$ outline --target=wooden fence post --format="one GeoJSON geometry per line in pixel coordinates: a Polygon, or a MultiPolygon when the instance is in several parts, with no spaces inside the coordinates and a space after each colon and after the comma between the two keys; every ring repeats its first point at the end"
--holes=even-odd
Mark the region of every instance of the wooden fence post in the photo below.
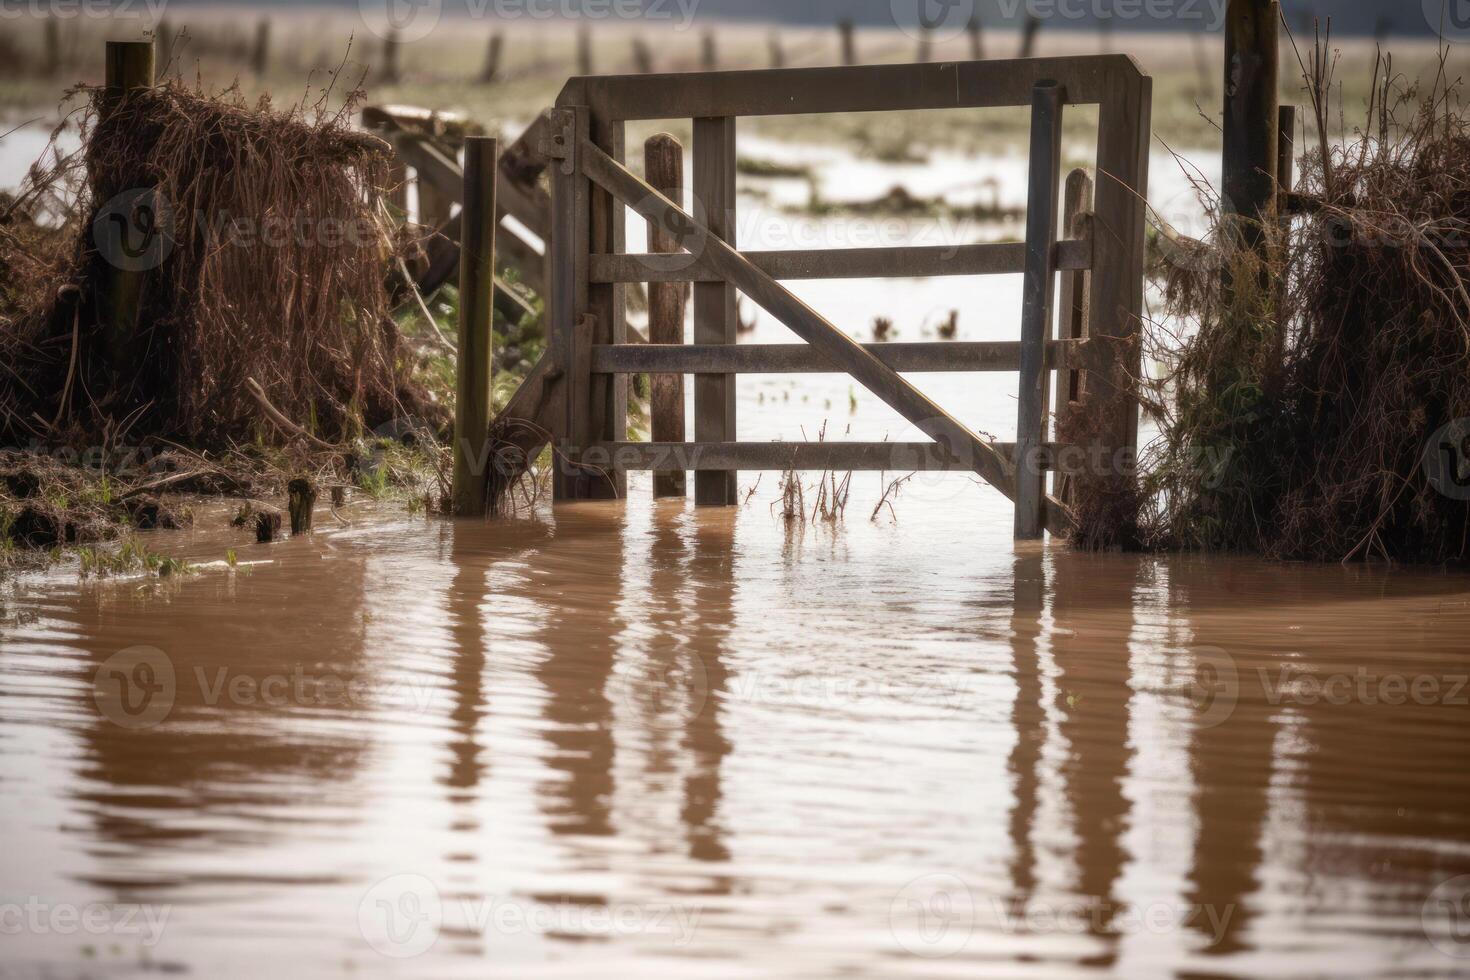
{"type": "Polygon", "coordinates": [[[647,43],[640,38],[634,38],[632,42],[632,50],[635,69],[639,74],[649,74],[653,72],[653,58],[647,43]]]}
{"type": "Polygon", "coordinates": [[[256,34],[251,56],[251,62],[253,70],[257,78],[263,77],[268,69],[271,28],[270,19],[263,16],[258,22],[256,34]]]}
{"type": "Polygon", "coordinates": [[[594,68],[590,28],[585,24],[578,26],[577,37],[577,56],[578,74],[582,76],[590,76],[594,74],[594,68]]]}
{"type": "Polygon", "coordinates": [[[984,60],[983,21],[978,9],[972,15],[967,26],[967,31],[969,36],[971,56],[972,60],[984,60]]]}
{"type": "Polygon", "coordinates": [[[718,57],[715,39],[713,32],[707,29],[702,36],[702,66],[705,71],[713,71],[718,69],[718,57]]]}
{"type": "MultiPolygon", "coordinates": [[[[139,312],[147,271],[121,268],[115,262],[107,266],[101,301],[106,350],[111,364],[118,370],[131,361],[136,338],[139,312]]],[[[106,48],[105,88],[101,112],[104,118],[126,99],[128,93],[155,85],[155,52],[153,42],[121,42],[107,41],[106,48]]],[[[128,214],[129,234],[135,215],[128,214]]],[[[150,229],[149,236],[160,233],[157,229],[150,229]]],[[[106,193],[116,193],[119,188],[109,188],[106,193]]]]}
{"type": "Polygon", "coordinates": [[[1237,242],[1245,248],[1259,249],[1263,240],[1262,224],[1273,215],[1277,195],[1278,107],[1278,36],[1279,6],[1276,0],[1229,0],[1225,31],[1225,93],[1223,122],[1222,201],[1225,212],[1240,219],[1236,224],[1237,242]]]}
{"type": "Polygon", "coordinates": [[[1028,58],[1035,56],[1036,38],[1041,26],[1040,19],[1033,14],[1028,14],[1023,29],[1019,57],[1028,58]]]}
{"type": "Polygon", "coordinates": [[[62,65],[60,29],[59,20],[53,15],[45,21],[44,35],[45,55],[45,70],[48,77],[54,76],[60,72],[62,65]]]}
{"type": "Polygon", "coordinates": [[[493,83],[499,76],[503,45],[503,34],[499,31],[494,31],[488,40],[486,58],[480,77],[481,83],[486,84],[493,83]]]}
{"type": "Polygon", "coordinates": [[[384,40],[384,61],[381,73],[381,77],[384,82],[395,85],[400,79],[399,64],[400,39],[395,31],[384,40]]]}
{"type": "MultiPolygon", "coordinates": [[[[683,443],[687,435],[683,374],[655,374],[650,376],[651,441],[683,443]]],[[[687,284],[651,281],[648,285],[648,339],[650,344],[683,344],[684,334],[687,284]]],[[[676,202],[681,202],[684,183],[683,148],[675,137],[661,132],[649,138],[645,145],[645,171],[647,182],[676,202]]],[[[687,473],[681,470],[655,472],[653,483],[654,498],[685,497],[687,492],[687,473]]],[[[671,253],[679,251],[674,237],[655,222],[649,222],[649,253],[671,253]]]]}
{"type": "Polygon", "coordinates": [[[929,63],[932,59],[932,33],[928,27],[922,27],[920,31],[920,35],[915,59],[917,63],[929,63]]]}
{"type": "Polygon", "coordinates": [[[498,141],[491,137],[467,137],[465,147],[463,210],[461,226],[460,285],[453,489],[453,511],[456,517],[477,517],[486,514],[489,471],[488,437],[492,411],[494,260],[495,231],[498,225],[496,206],[496,180],[498,169],[498,141]]]}
{"type": "Polygon", "coordinates": [[[1026,268],[1023,288],[1018,419],[1015,454],[1016,482],[1014,533],[1016,539],[1035,539],[1044,536],[1045,469],[1040,458],[1046,425],[1048,368],[1044,360],[1047,343],[1052,339],[1053,315],[1052,311],[1061,155],[1062,116],[1065,93],[1056,82],[1038,82],[1033,93],[1026,234],[1026,268]]]}
{"type": "MultiPolygon", "coordinates": [[[[736,121],[734,117],[699,118],[694,121],[694,162],[693,189],[697,214],[702,207],[709,231],[734,247],[736,200],[736,121]]],[[[736,440],[736,376],[700,374],[695,376],[695,440],[699,442],[732,442],[736,440]]],[[[739,321],[735,288],[726,281],[696,283],[693,292],[694,314],[694,340],[696,344],[737,344],[739,321]]],[[[737,473],[730,471],[697,471],[694,481],[697,505],[734,505],[737,501],[737,473]]]]}
{"type": "Polygon", "coordinates": [[[779,69],[785,67],[785,56],[779,32],[774,31],[769,34],[768,44],[770,59],[770,68],[779,69]]]}
{"type": "Polygon", "coordinates": [[[840,35],[842,58],[842,64],[848,66],[857,65],[857,58],[854,33],[854,22],[849,19],[844,19],[839,22],[838,27],[840,35]]]}
{"type": "MultiPolygon", "coordinates": [[[[1089,272],[1085,270],[1070,270],[1060,274],[1060,306],[1064,327],[1060,332],[1063,339],[1082,340],[1087,336],[1087,305],[1089,272]]],[[[1093,180],[1084,168],[1076,168],[1069,174],[1066,182],[1063,212],[1063,230],[1065,237],[1076,240],[1092,233],[1089,227],[1093,205],[1093,180]]],[[[1064,396],[1067,401],[1081,401],[1081,371],[1069,370],[1064,396]]]]}

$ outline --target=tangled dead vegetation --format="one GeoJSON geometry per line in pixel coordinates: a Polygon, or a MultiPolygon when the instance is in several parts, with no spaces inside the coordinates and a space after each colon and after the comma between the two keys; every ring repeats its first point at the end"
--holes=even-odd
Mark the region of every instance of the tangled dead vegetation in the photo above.
{"type": "Polygon", "coordinates": [[[413,380],[391,316],[386,282],[400,244],[383,208],[391,164],[387,146],[350,128],[350,107],[277,110],[266,100],[249,107],[235,91],[211,97],[173,80],[107,106],[105,92],[94,92],[80,121],[85,152],[33,168],[19,195],[0,205],[0,276],[6,284],[0,311],[0,360],[12,377],[0,390],[0,437],[11,446],[31,441],[95,445],[102,436],[167,437],[210,450],[252,440],[277,441],[246,381],[255,377],[273,406],[329,443],[348,441],[396,417],[435,418],[445,414],[413,380]],[[120,278],[137,281],[135,308],[108,308],[120,278]]]}
{"type": "MultiPolygon", "coordinates": [[[[1255,228],[1267,243],[1262,253],[1228,247],[1243,227],[1218,213],[1205,247],[1166,248],[1160,270],[1168,320],[1154,324],[1146,355],[1163,369],[1160,379],[1142,384],[1141,398],[1160,420],[1162,435],[1145,453],[1137,499],[1079,500],[1080,543],[1253,552],[1280,559],[1341,560],[1372,558],[1410,562],[1463,561],[1470,539],[1470,407],[1470,133],[1457,82],[1442,72],[1425,87],[1404,82],[1383,59],[1365,125],[1338,141],[1322,135],[1304,158],[1296,221],[1255,228]]],[[[1330,61],[1319,47],[1306,74],[1317,133],[1331,132],[1330,61]]]]}

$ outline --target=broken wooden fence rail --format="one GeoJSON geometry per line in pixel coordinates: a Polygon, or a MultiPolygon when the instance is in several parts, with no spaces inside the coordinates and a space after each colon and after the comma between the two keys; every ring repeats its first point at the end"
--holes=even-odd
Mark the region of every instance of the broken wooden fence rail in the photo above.
{"type": "MultiPolygon", "coordinates": [[[[733,477],[739,469],[896,467],[962,469],[976,472],[1019,505],[1017,533],[1068,532],[1072,518],[1065,504],[1042,493],[1041,473],[1074,448],[1047,442],[1051,371],[1067,371],[1067,395],[1086,387],[1107,459],[1136,453],[1137,407],[1133,394],[1143,296],[1144,224],[1151,82],[1127,56],[1103,55],[1023,60],[578,78],[569,82],[545,122],[552,183],[547,302],[548,348],[532,416],[502,416],[553,438],[558,454],[554,490],[557,501],[622,495],[629,468],[666,469],[671,457],[695,472],[697,502],[735,503],[733,477]],[[734,143],[739,116],[1002,107],[1032,106],[1035,132],[1027,242],[930,248],[843,249],[777,253],[740,252],[735,244],[734,143]],[[780,284],[782,279],[997,274],[1026,273],[1022,340],[981,344],[867,345],[859,344],[780,284]],[[933,444],[754,444],[737,442],[733,378],[755,371],[838,371],[850,375],[915,425],[933,444]],[[991,443],[946,412],[900,373],[929,370],[1017,370],[1023,374],[1016,444],[991,443]],[[696,217],[623,165],[627,121],[692,119],[696,217]],[[642,372],[694,374],[696,430],[693,443],[626,442],[626,378],[642,372]],[[694,283],[694,344],[628,345],[624,289],[642,283],[694,283]],[[1095,187],[1090,212],[1083,208],[1080,178],[1069,187],[1067,236],[1057,242],[1060,119],[1065,106],[1099,105],[1095,187]],[[734,296],[738,289],[806,341],[795,345],[736,345],[734,296]],[[623,228],[627,209],[672,236],[682,253],[627,255],[623,228]],[[1065,276],[1063,339],[1054,339],[1050,291],[1057,274],[1065,276]]],[[[1106,476],[1074,466],[1076,482],[1106,476]]],[[[539,453],[545,439],[518,448],[539,453]]]]}

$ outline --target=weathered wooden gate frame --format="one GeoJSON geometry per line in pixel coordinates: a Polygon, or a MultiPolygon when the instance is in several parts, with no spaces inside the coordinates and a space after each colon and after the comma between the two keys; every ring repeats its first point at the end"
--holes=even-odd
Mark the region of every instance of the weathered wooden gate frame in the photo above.
{"type": "Polygon", "coordinates": [[[971,469],[1017,503],[1016,536],[1067,532],[1072,521],[1067,506],[1043,493],[1046,401],[1051,370],[1084,371],[1106,448],[1135,453],[1138,407],[1128,392],[1138,367],[1137,343],[1143,300],[1144,224],[1152,82],[1127,55],[996,61],[573,78],[549,115],[544,153],[551,160],[552,210],[547,307],[549,367],[535,379],[557,446],[555,498],[561,500],[622,496],[627,469],[694,469],[697,503],[735,504],[734,471],[741,468],[971,469]],[[735,231],[735,119],[745,116],[1028,106],[1033,107],[1027,243],[740,254],[723,240],[735,231]],[[942,276],[1025,273],[1022,340],[1016,342],[864,345],[852,340],[778,283],[778,279],[942,276]],[[750,372],[826,371],[849,374],[933,439],[935,444],[737,443],[735,435],[734,377],[750,372]],[[1020,370],[1019,439],[1013,448],[991,444],[947,414],[896,372],[906,370],[1020,370]],[[693,192],[700,218],[689,215],[624,166],[627,121],[693,119],[693,192]],[[626,442],[627,375],[642,372],[695,375],[695,443],[672,445],[626,442]],[[1095,203],[1085,239],[1057,242],[1062,107],[1099,105],[1095,203]],[[694,345],[628,345],[623,290],[626,283],[693,282],[694,345]],[[1051,340],[1053,275],[1062,270],[1091,270],[1086,339],[1051,340]],[[737,288],[793,330],[806,345],[736,345],[737,288]],[[625,205],[673,235],[685,253],[630,255],[624,249],[625,205]]]}

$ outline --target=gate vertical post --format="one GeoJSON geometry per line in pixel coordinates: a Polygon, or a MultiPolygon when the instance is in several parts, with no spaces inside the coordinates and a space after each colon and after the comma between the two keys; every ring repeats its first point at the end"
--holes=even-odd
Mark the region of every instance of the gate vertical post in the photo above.
{"type": "MultiPolygon", "coordinates": [[[[694,167],[693,184],[695,217],[703,216],[710,231],[732,246],[736,246],[736,125],[734,117],[694,119],[694,167]]],[[[694,380],[696,442],[731,442],[736,440],[736,375],[699,374],[694,380]]],[[[736,344],[738,337],[738,315],[735,288],[727,282],[699,282],[693,287],[695,344],[736,344]]],[[[737,501],[737,473],[730,471],[697,471],[695,477],[695,503],[703,505],[734,505],[737,501]]]]}
{"type": "Polygon", "coordinates": [[[556,383],[564,403],[554,437],[553,497],[556,502],[579,499],[583,478],[568,457],[577,456],[590,439],[590,386],[575,371],[584,337],[579,337],[578,323],[587,306],[590,253],[590,183],[578,168],[577,148],[589,132],[589,114],[584,106],[551,110],[548,141],[551,160],[552,231],[548,249],[550,266],[547,309],[548,353],[561,376],[556,383]]]}
{"type": "MultiPolygon", "coordinates": [[[[590,354],[588,350],[587,354],[591,442],[620,442],[627,439],[628,374],[590,374],[590,354]]],[[[624,344],[627,338],[625,283],[598,283],[588,285],[586,309],[593,319],[589,343],[595,345],[624,344]]],[[[589,181],[589,254],[618,254],[624,252],[627,208],[609,193],[589,181]]],[[[625,123],[602,118],[595,111],[588,114],[588,131],[591,142],[619,163],[625,162],[625,123]]],[[[582,495],[591,499],[618,499],[626,496],[626,472],[614,466],[601,471],[590,471],[582,495]]]]}
{"type": "Polygon", "coordinates": [[[1135,390],[1141,359],[1138,341],[1142,323],[1145,252],[1145,204],[1147,191],[1152,81],[1127,60],[1119,58],[1108,72],[1100,105],[1093,226],[1093,266],[1089,277],[1088,336],[1102,347],[1096,365],[1087,371],[1085,387],[1089,409],[1100,421],[1100,446],[1088,448],[1087,459],[1100,461],[1107,472],[1081,473],[1079,480],[1104,481],[1108,476],[1131,475],[1110,473],[1115,464],[1132,469],[1137,452],[1138,408],[1135,390]]]}
{"type": "Polygon", "coordinates": [[[1016,483],[1014,534],[1017,539],[1037,539],[1044,535],[1044,490],[1045,470],[1041,458],[1045,430],[1048,392],[1046,350],[1053,326],[1053,302],[1061,156],[1061,134],[1064,91],[1054,80],[1037,82],[1033,92],[1023,296],[1018,419],[1015,455],[1016,483]]]}
{"type": "MultiPolygon", "coordinates": [[[[683,443],[686,437],[684,378],[682,374],[654,374],[650,376],[651,441],[683,443]]],[[[649,282],[648,287],[648,339],[651,344],[683,344],[687,285],[683,283],[649,282]]],[[[649,184],[681,205],[684,180],[683,148],[675,137],[661,132],[649,138],[645,145],[645,174],[649,184]]],[[[687,476],[685,470],[657,471],[653,478],[653,494],[655,498],[686,496],[687,476]]],[[[649,222],[649,253],[669,253],[679,251],[672,233],[649,222]]]]}

